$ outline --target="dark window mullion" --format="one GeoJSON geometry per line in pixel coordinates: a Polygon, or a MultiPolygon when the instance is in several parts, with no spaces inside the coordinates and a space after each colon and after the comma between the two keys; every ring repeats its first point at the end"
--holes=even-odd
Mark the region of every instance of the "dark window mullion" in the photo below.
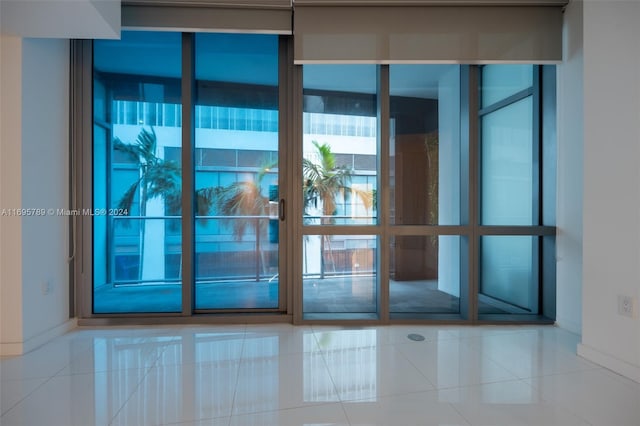
{"type": "Polygon", "coordinates": [[[513,104],[535,94],[539,84],[537,83],[538,75],[537,71],[538,67],[534,67],[534,81],[533,85],[503,99],[485,107],[479,109],[478,116],[481,117],[513,104]]]}
{"type": "Polygon", "coordinates": [[[193,146],[195,142],[195,68],[195,38],[193,33],[182,33],[182,78],[181,82],[182,116],[182,149],[181,153],[182,167],[182,272],[182,316],[192,316],[195,304],[194,294],[195,290],[195,251],[194,189],[195,177],[194,168],[195,162],[193,146]]]}
{"type": "MultiPolygon", "coordinates": [[[[467,107],[466,116],[460,118],[468,121],[468,128],[469,169],[468,182],[468,209],[470,233],[468,241],[468,269],[467,309],[468,317],[463,319],[469,320],[473,323],[478,321],[478,295],[481,287],[480,268],[481,260],[479,228],[481,221],[481,198],[482,194],[481,187],[481,142],[480,137],[482,129],[481,118],[479,114],[481,95],[482,74],[480,66],[468,66],[468,83],[461,86],[466,89],[467,107]]],[[[461,314],[464,315],[463,304],[461,299],[461,314]]],[[[463,290],[461,287],[461,295],[463,290]]]]}
{"type": "MultiPolygon", "coordinates": [[[[541,108],[542,104],[541,99],[541,67],[537,65],[533,67],[533,87],[532,130],[532,194],[533,198],[532,203],[532,210],[533,225],[542,226],[542,199],[542,157],[541,122],[542,112],[541,108]]],[[[537,313],[543,313],[543,286],[542,279],[543,275],[541,259],[542,259],[542,250],[541,237],[532,238],[532,270],[533,274],[532,281],[538,284],[536,287],[531,289],[531,298],[537,298],[537,313]]]]}
{"type": "Polygon", "coordinates": [[[542,196],[541,192],[542,184],[541,180],[542,176],[542,168],[541,117],[541,75],[539,66],[534,66],[533,73],[533,99],[532,118],[532,160],[532,193],[533,197],[532,204],[532,209],[533,225],[542,225],[542,196]]]}
{"type": "Polygon", "coordinates": [[[391,120],[390,101],[390,70],[389,65],[381,65],[378,69],[377,109],[378,143],[377,149],[378,153],[378,168],[380,172],[377,178],[377,188],[381,189],[377,193],[380,208],[377,209],[376,227],[383,232],[378,233],[379,246],[377,252],[378,257],[377,266],[378,271],[377,290],[378,302],[377,311],[380,319],[385,323],[389,322],[390,312],[390,258],[391,254],[390,243],[391,239],[390,228],[390,219],[387,213],[391,211],[390,200],[390,124],[391,120]]]}

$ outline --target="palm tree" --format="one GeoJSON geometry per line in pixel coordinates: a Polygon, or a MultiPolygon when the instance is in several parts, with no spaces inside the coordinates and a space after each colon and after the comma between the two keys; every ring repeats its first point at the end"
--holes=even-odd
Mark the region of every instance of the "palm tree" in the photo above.
{"type": "MultiPolygon", "coordinates": [[[[333,217],[337,211],[336,200],[340,195],[345,201],[351,196],[357,196],[367,210],[373,206],[374,200],[374,192],[351,187],[352,170],[346,166],[337,166],[336,158],[329,144],[325,143],[321,144],[316,141],[312,141],[316,151],[316,161],[307,158],[303,159],[303,194],[305,215],[309,216],[308,209],[312,206],[317,209],[320,203],[322,215],[321,213],[320,224],[327,224],[334,223],[333,217]]],[[[326,244],[329,248],[329,255],[332,256],[330,242],[326,234],[320,238],[320,251],[321,255],[320,272],[321,278],[324,278],[325,267],[324,250],[326,244]]]]}
{"type": "Polygon", "coordinates": [[[312,141],[315,148],[318,160],[303,159],[303,193],[305,213],[310,206],[317,208],[320,202],[322,207],[322,214],[321,223],[325,224],[330,217],[336,214],[336,198],[341,195],[345,200],[352,195],[356,195],[362,202],[366,209],[370,209],[373,205],[373,192],[350,187],[352,171],[348,166],[337,166],[335,155],[327,143],[320,144],[316,141],[312,141]]]}

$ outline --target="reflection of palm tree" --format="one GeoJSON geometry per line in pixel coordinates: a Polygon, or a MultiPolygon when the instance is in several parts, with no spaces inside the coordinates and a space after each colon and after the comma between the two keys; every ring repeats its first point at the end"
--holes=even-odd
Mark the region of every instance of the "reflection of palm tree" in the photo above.
{"type": "Polygon", "coordinates": [[[153,129],[149,131],[142,129],[135,142],[130,144],[122,142],[118,137],[114,141],[114,149],[129,155],[138,164],[140,171],[139,177],[124,193],[118,204],[118,208],[131,213],[135,196],[140,193],[140,215],[145,217],[147,201],[157,197],[164,197],[169,204],[175,204],[179,205],[181,188],[181,171],[180,166],[177,162],[163,160],[156,155],[157,141],[156,135],[153,129]]]}
{"type": "MultiPolygon", "coordinates": [[[[165,202],[165,208],[172,215],[181,215],[181,193],[182,189],[181,166],[178,162],[161,158],[156,154],[157,146],[157,137],[153,127],[148,130],[143,128],[133,143],[124,143],[118,138],[114,139],[114,150],[119,151],[130,157],[139,166],[139,177],[132,183],[119,200],[117,207],[128,215],[132,214],[135,198],[139,194],[140,216],[144,217],[147,213],[147,203],[155,198],[163,198],[165,202]]],[[[211,200],[207,198],[207,193],[199,190],[196,194],[196,203],[198,212],[208,210],[211,205],[211,200]]],[[[141,219],[140,224],[140,249],[141,259],[144,252],[145,230],[145,219],[141,219]]],[[[139,280],[142,276],[142,265],[139,267],[139,280]]],[[[130,222],[125,220],[124,226],[129,226],[130,222]]],[[[177,226],[175,223],[169,226],[177,226]]]]}
{"type": "MultiPolygon", "coordinates": [[[[309,215],[308,210],[311,206],[318,209],[318,203],[321,203],[322,211],[320,224],[329,224],[334,222],[331,217],[337,213],[336,199],[340,195],[345,201],[352,195],[357,196],[367,210],[373,206],[374,196],[373,191],[359,189],[350,186],[352,171],[348,166],[337,166],[335,155],[331,150],[330,145],[326,143],[320,144],[316,141],[312,141],[316,149],[317,161],[303,158],[303,194],[305,215],[309,215]]],[[[321,259],[320,270],[321,278],[324,278],[324,249],[325,243],[329,248],[329,255],[332,257],[329,236],[325,235],[320,238],[320,247],[321,259]]]]}
{"type": "MultiPolygon", "coordinates": [[[[261,268],[264,273],[267,265],[264,251],[260,247],[260,242],[267,233],[267,226],[261,226],[261,222],[269,213],[269,198],[263,195],[262,186],[264,178],[268,172],[277,166],[277,162],[262,167],[253,180],[235,182],[227,186],[200,189],[203,199],[210,200],[210,205],[217,215],[234,218],[231,221],[234,235],[239,241],[245,233],[248,227],[254,227],[256,240],[256,251],[257,261],[256,272],[261,268]]],[[[257,274],[256,279],[260,279],[257,274]]]]}
{"type": "MultiPolygon", "coordinates": [[[[225,187],[204,188],[199,191],[203,199],[221,216],[241,217],[245,216],[264,216],[268,214],[269,200],[262,192],[262,182],[266,174],[273,168],[277,166],[277,162],[263,167],[253,180],[235,182],[225,187]]],[[[251,223],[255,223],[255,219],[236,219],[232,221],[235,238],[239,239],[243,236],[247,228],[251,223]]]]}
{"type": "MultiPolygon", "coordinates": [[[[135,142],[130,144],[122,142],[118,137],[114,141],[114,149],[129,155],[138,164],[140,171],[139,178],[125,191],[118,204],[118,209],[122,209],[130,215],[136,194],[140,191],[140,216],[145,216],[147,202],[157,197],[164,198],[167,210],[176,215],[180,215],[181,207],[181,166],[178,162],[159,158],[156,153],[157,147],[157,137],[152,127],[150,131],[142,129],[135,142]]],[[[209,209],[212,203],[205,190],[196,191],[196,207],[198,214],[209,209]]]]}

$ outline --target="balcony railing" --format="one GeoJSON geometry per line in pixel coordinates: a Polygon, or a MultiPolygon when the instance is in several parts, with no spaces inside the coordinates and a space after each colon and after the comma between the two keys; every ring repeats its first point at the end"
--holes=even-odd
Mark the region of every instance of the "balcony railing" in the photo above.
{"type": "MultiPolygon", "coordinates": [[[[196,216],[195,256],[197,284],[221,282],[272,281],[278,277],[278,218],[259,214],[258,216],[196,216]],[[235,234],[233,222],[246,221],[246,226],[243,235],[235,234]]],[[[109,277],[107,281],[117,285],[147,285],[172,283],[180,284],[182,275],[181,216],[110,216],[107,250],[109,277]]],[[[317,253],[318,257],[322,253],[319,269],[305,273],[305,276],[337,276],[370,274],[375,272],[373,265],[352,266],[354,252],[375,249],[347,248],[344,239],[330,239],[317,253]]],[[[309,220],[314,222],[343,220],[372,222],[374,218],[367,216],[358,217],[348,216],[307,216],[309,220]]]]}

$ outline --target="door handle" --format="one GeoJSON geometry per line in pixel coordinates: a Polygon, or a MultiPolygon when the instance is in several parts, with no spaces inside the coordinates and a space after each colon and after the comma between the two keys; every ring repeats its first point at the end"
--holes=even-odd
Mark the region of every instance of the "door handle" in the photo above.
{"type": "Polygon", "coordinates": [[[285,201],[284,199],[280,199],[279,206],[279,219],[282,221],[286,220],[285,219],[285,201]]]}

